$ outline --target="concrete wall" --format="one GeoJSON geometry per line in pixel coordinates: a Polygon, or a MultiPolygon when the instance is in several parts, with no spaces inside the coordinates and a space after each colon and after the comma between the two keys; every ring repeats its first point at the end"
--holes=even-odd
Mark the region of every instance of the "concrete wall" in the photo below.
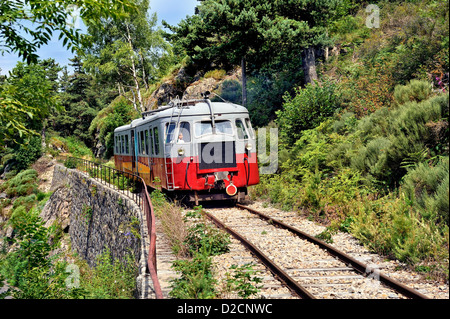
{"type": "Polygon", "coordinates": [[[136,261],[139,265],[139,275],[137,279],[137,298],[153,298],[153,292],[152,283],[145,271],[149,244],[145,216],[133,200],[117,191],[102,184],[97,180],[91,179],[87,174],[67,168],[59,164],[55,166],[52,187],[53,193],[43,210],[41,215],[48,225],[58,220],[65,232],[69,233],[71,241],[71,248],[91,266],[95,265],[96,257],[108,247],[114,260],[123,260],[130,251],[134,254],[136,261]]]}

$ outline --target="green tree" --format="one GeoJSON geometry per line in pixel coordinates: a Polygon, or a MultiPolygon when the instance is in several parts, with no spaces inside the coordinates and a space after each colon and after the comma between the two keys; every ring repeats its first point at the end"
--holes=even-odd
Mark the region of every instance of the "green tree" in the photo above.
{"type": "Polygon", "coordinates": [[[93,23],[98,23],[99,19],[103,17],[110,17],[119,18],[124,16],[128,12],[135,9],[128,0],[26,0],[21,1],[16,0],[12,1],[2,1],[0,4],[0,52],[15,52],[21,57],[29,63],[38,61],[37,50],[43,45],[48,44],[54,34],[59,33],[59,40],[61,38],[65,47],[74,49],[83,43],[87,43],[88,37],[80,32],[81,30],[70,26],[67,22],[67,18],[72,15],[78,8],[81,19],[93,23]]]}
{"type": "MultiPolygon", "coordinates": [[[[133,3],[128,0],[30,0],[19,1],[1,1],[0,6],[0,53],[9,52],[16,53],[29,63],[38,62],[37,50],[50,41],[53,35],[59,34],[59,39],[65,47],[73,49],[89,42],[90,38],[66,22],[67,18],[75,9],[79,9],[80,16],[83,21],[92,25],[99,23],[101,18],[110,17],[117,19],[123,17],[136,9],[133,3]]],[[[6,84],[6,88],[0,88],[0,131],[1,135],[0,146],[10,140],[17,141],[17,134],[20,138],[24,135],[37,134],[34,129],[26,126],[21,120],[25,117],[29,121],[37,121],[45,117],[45,112],[41,112],[36,106],[41,102],[47,103],[53,97],[42,95],[46,90],[40,91],[35,94],[31,91],[33,87],[29,87],[29,95],[17,100],[15,89],[10,85],[6,84]],[[25,103],[33,101],[30,105],[25,103]],[[32,98],[36,94],[36,99],[32,98]]]]}
{"type": "Polygon", "coordinates": [[[241,65],[243,73],[243,105],[246,101],[246,70],[248,64],[252,70],[256,70],[265,65],[271,64],[279,55],[288,52],[290,59],[302,55],[305,83],[312,83],[316,80],[314,51],[316,47],[320,47],[331,43],[327,31],[327,24],[330,20],[343,13],[341,2],[334,0],[282,0],[271,2],[256,0],[239,1],[235,0],[204,0],[197,8],[198,14],[181,21],[176,27],[165,24],[173,33],[166,35],[178,48],[182,48],[195,62],[208,66],[212,63],[223,65],[241,65]]]}
{"type": "Polygon", "coordinates": [[[55,91],[55,74],[59,69],[52,59],[28,65],[20,61],[13,70],[0,88],[0,102],[2,106],[0,110],[0,132],[3,136],[0,142],[6,145],[12,142],[21,143],[25,141],[29,135],[39,135],[39,133],[45,126],[46,119],[54,108],[58,108],[59,104],[58,98],[55,91]]]}
{"type": "Polygon", "coordinates": [[[88,31],[96,45],[85,47],[85,67],[96,76],[97,81],[110,85],[115,85],[119,94],[127,98],[133,105],[136,111],[141,112],[145,111],[145,102],[141,90],[150,88],[148,84],[156,81],[161,71],[160,58],[170,52],[169,44],[164,41],[160,30],[156,30],[157,19],[155,14],[148,16],[149,0],[133,0],[138,9],[127,17],[116,21],[112,19],[102,19],[100,24],[88,24],[88,31]]]}
{"type": "Polygon", "coordinates": [[[93,146],[92,138],[88,131],[91,122],[97,114],[100,107],[97,96],[99,92],[93,90],[91,84],[93,80],[92,76],[88,74],[84,71],[80,57],[78,55],[71,59],[71,65],[74,69],[73,75],[63,74],[60,85],[61,91],[59,94],[61,98],[61,103],[64,108],[64,112],[53,115],[50,120],[52,129],[58,132],[64,137],[74,136],[82,141],[89,147],[93,146]]]}

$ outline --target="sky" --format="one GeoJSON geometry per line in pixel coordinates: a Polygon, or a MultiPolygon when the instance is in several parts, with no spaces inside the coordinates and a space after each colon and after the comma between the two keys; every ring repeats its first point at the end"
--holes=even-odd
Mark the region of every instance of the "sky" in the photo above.
{"type": "MultiPolygon", "coordinates": [[[[150,14],[157,12],[158,25],[162,26],[161,21],[164,20],[171,25],[175,25],[183,19],[194,14],[195,7],[200,3],[196,0],[150,0],[150,14]]],[[[74,57],[70,50],[63,48],[61,40],[59,42],[56,34],[47,45],[40,48],[37,53],[41,59],[53,58],[58,63],[62,66],[67,65],[70,61],[68,59],[74,57]]],[[[15,54],[9,54],[5,53],[2,57],[0,53],[0,74],[3,75],[8,74],[9,71],[13,69],[17,62],[22,60],[15,54]]],[[[71,67],[68,68],[69,72],[72,72],[71,67]]]]}

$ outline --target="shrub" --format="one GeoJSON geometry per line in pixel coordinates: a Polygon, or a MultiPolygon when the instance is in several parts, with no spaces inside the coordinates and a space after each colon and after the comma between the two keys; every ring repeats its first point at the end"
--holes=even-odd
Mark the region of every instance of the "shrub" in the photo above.
{"type": "Polygon", "coordinates": [[[228,251],[230,240],[228,233],[222,231],[206,222],[206,218],[202,215],[201,206],[196,209],[196,210],[186,213],[186,218],[190,219],[193,224],[188,230],[188,234],[186,237],[185,242],[188,248],[191,253],[205,249],[211,255],[219,255],[228,251]]]}
{"type": "Polygon", "coordinates": [[[91,135],[98,134],[97,140],[103,144],[106,148],[104,155],[105,158],[109,158],[113,155],[114,141],[114,130],[115,128],[129,123],[140,115],[134,109],[128,101],[124,97],[120,96],[110,103],[110,105],[100,111],[91,123],[89,128],[89,132],[91,135]]]}
{"type": "Polygon", "coordinates": [[[133,298],[135,287],[135,277],[136,279],[138,269],[133,255],[130,251],[123,262],[117,260],[113,260],[110,249],[106,248],[97,258],[95,267],[91,268],[84,264],[82,267],[80,283],[85,297],[91,299],[129,299],[133,298]]]}
{"type": "Polygon", "coordinates": [[[279,127],[282,141],[291,146],[301,135],[302,131],[316,127],[327,118],[332,116],[340,107],[340,97],[337,90],[336,85],[330,82],[325,82],[322,86],[309,84],[304,88],[299,88],[295,90],[295,96],[293,97],[289,94],[285,94],[284,98],[284,102],[282,110],[276,112],[277,116],[277,123],[279,127]]]}
{"type": "Polygon", "coordinates": [[[224,78],[226,74],[226,71],[222,69],[214,69],[216,70],[211,70],[205,73],[204,78],[213,78],[216,80],[220,80],[224,78]]]}
{"type": "Polygon", "coordinates": [[[220,96],[220,98],[216,96],[211,100],[214,102],[221,102],[223,98],[224,100],[229,101],[233,103],[240,104],[242,101],[242,87],[240,83],[236,80],[225,80],[221,85],[218,93],[220,96]]]}
{"type": "Polygon", "coordinates": [[[16,167],[18,171],[28,168],[30,164],[36,161],[40,157],[42,153],[41,144],[41,138],[37,136],[33,136],[28,142],[29,143],[21,145],[15,155],[16,167]]]}
{"type": "Polygon", "coordinates": [[[402,189],[407,197],[424,217],[431,218],[437,217],[442,222],[448,225],[449,219],[449,157],[441,157],[436,166],[431,166],[427,163],[420,163],[406,174],[403,180],[403,184],[402,189]]]}
{"type": "Polygon", "coordinates": [[[361,240],[363,244],[378,253],[396,258],[403,262],[412,263],[416,263],[421,260],[440,260],[448,258],[448,228],[441,228],[433,223],[424,223],[421,216],[413,210],[405,198],[390,195],[376,200],[370,200],[362,198],[360,201],[354,201],[352,207],[354,214],[354,219],[350,226],[351,233],[361,240]]]}
{"type": "Polygon", "coordinates": [[[397,85],[394,90],[394,96],[395,100],[398,105],[404,104],[404,103],[413,101],[418,102],[425,100],[430,96],[432,92],[432,88],[431,83],[425,81],[415,80],[411,80],[409,84],[405,85],[397,85]]]}
{"type": "Polygon", "coordinates": [[[38,173],[33,169],[29,169],[23,171],[19,173],[14,177],[9,180],[0,187],[0,189],[5,190],[9,197],[22,196],[30,195],[37,192],[37,179],[38,173]]]}

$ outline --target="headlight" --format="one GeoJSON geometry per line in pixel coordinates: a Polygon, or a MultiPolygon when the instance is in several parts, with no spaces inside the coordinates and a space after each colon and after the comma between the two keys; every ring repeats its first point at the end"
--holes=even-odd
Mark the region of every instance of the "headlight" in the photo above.
{"type": "Polygon", "coordinates": [[[178,149],[178,155],[180,156],[184,155],[185,152],[183,148],[179,148],[181,149],[178,149]]]}
{"type": "Polygon", "coordinates": [[[245,147],[248,151],[252,150],[252,144],[251,143],[247,143],[245,146],[245,147]]]}

